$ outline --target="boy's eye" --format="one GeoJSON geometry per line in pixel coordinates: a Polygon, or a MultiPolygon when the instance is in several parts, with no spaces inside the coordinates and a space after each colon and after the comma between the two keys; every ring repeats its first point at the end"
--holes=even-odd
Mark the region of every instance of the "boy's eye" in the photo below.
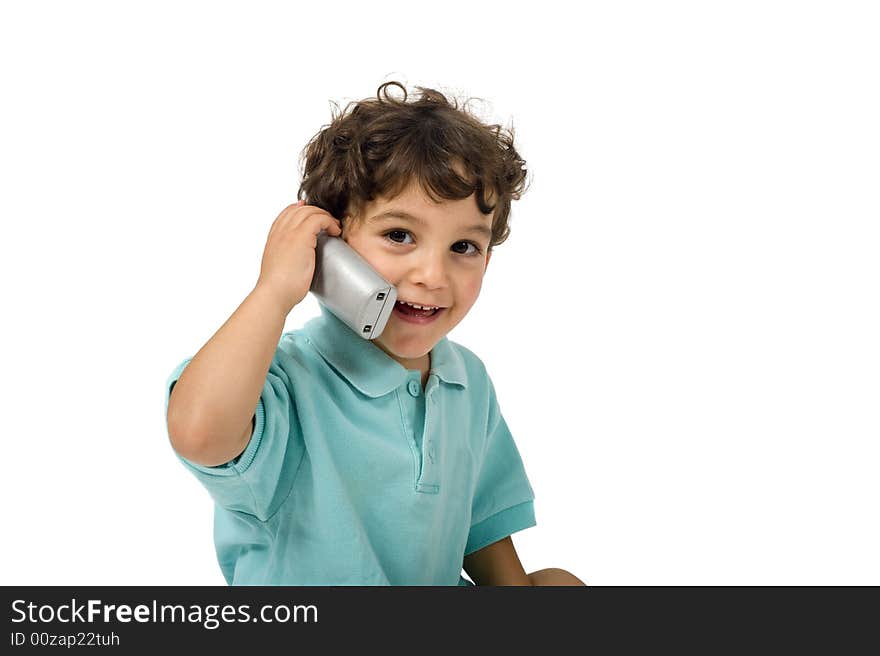
{"type": "Polygon", "coordinates": [[[457,253],[465,255],[475,255],[480,253],[480,248],[475,244],[471,242],[461,241],[453,245],[453,250],[457,253]],[[462,251],[456,249],[461,246],[464,246],[464,250],[462,251]],[[467,247],[470,247],[474,250],[468,252],[467,247]]]}
{"type": "MultiPolygon", "coordinates": [[[[475,256],[482,252],[479,246],[473,242],[465,241],[459,241],[454,244],[452,249],[455,253],[468,256],[475,256]],[[469,246],[472,250],[468,250],[469,246]]],[[[413,243],[404,241],[407,237],[411,237],[410,233],[405,230],[396,229],[386,232],[383,236],[390,241],[397,244],[406,244],[413,243]]]]}
{"type": "Polygon", "coordinates": [[[399,243],[404,243],[403,240],[409,234],[405,231],[401,230],[393,230],[384,235],[392,241],[399,243]]]}

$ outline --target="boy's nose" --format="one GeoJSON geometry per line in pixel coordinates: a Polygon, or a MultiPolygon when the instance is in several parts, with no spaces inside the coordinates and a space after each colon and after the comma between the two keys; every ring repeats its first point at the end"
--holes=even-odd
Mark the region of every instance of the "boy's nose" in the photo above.
{"type": "Polygon", "coordinates": [[[411,282],[433,289],[447,286],[447,274],[444,254],[433,254],[431,255],[423,255],[417,259],[410,273],[410,278],[411,282]]]}

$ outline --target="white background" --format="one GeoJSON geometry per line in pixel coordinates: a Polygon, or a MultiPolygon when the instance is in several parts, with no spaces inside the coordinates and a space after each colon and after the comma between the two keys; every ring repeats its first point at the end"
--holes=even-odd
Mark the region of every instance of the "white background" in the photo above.
{"type": "MultiPolygon", "coordinates": [[[[164,423],[164,382],[174,366],[197,351],[234,311],[256,282],[268,230],[278,213],[296,198],[301,147],[331,118],[332,105],[369,97],[389,79],[485,100],[472,106],[486,120],[514,126],[517,148],[527,161],[533,185],[512,211],[512,237],[494,253],[479,303],[449,338],[468,346],[486,362],[536,493],[537,526],[513,536],[526,570],[563,566],[591,584],[880,584],[878,512],[880,205],[880,21],[869,2],[450,2],[434,3],[8,2],[0,10],[0,214],[2,221],[3,536],[0,581],[4,584],[224,584],[213,553],[211,497],[172,455],[164,423]]],[[[287,331],[300,326],[319,311],[311,296],[288,317],[287,331]]]]}

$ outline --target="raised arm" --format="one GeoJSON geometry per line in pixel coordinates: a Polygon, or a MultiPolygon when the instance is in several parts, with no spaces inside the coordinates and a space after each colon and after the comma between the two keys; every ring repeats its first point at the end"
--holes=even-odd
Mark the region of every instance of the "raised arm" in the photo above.
{"type": "Polygon", "coordinates": [[[251,436],[254,415],[266,377],[282,332],[286,316],[307,294],[314,271],[316,236],[323,229],[335,237],[342,233],[339,222],[323,209],[298,203],[287,207],[274,222],[269,233],[257,285],[225,323],[191,360],[174,386],[169,401],[167,418],[169,435],[173,447],[181,456],[202,465],[215,466],[232,460],[245,449],[251,436]]]}
{"type": "Polygon", "coordinates": [[[238,456],[245,448],[251,436],[253,418],[266,376],[283,328],[286,315],[279,308],[275,298],[256,287],[217,332],[201,349],[183,371],[171,393],[168,409],[168,430],[173,448],[182,456],[199,464],[210,466],[222,464],[238,456]]]}

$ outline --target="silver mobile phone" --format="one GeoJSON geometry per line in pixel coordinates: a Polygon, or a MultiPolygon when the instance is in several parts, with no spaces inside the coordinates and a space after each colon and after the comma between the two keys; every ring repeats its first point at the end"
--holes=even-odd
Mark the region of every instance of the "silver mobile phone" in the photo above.
{"type": "Polygon", "coordinates": [[[380,336],[397,301],[397,289],[383,278],[355,251],[340,238],[329,236],[323,229],[317,236],[315,270],[310,290],[331,312],[364,339],[372,340],[380,336]]]}

